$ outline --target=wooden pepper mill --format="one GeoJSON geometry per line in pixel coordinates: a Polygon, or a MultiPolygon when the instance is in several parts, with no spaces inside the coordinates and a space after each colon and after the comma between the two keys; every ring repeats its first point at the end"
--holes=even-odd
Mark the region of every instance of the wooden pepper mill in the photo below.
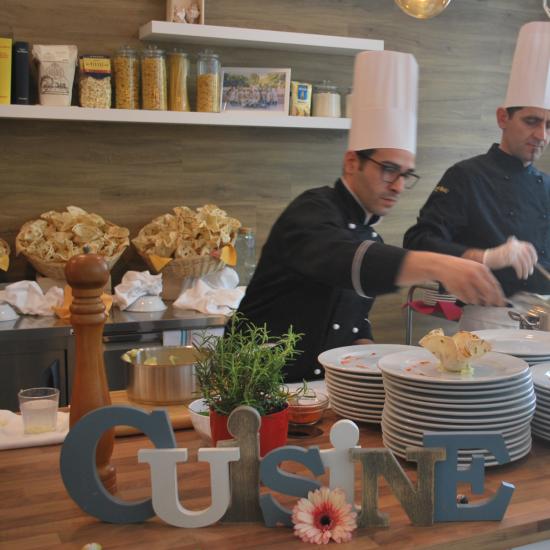
{"type": "MultiPolygon", "coordinates": [[[[83,254],[72,257],[67,263],[65,270],[66,279],[72,290],[73,300],[70,308],[72,325],[75,333],[76,363],[70,403],[70,426],[72,427],[82,416],[91,411],[111,404],[104,364],[102,336],[106,315],[101,296],[109,277],[109,270],[104,258],[94,254],[83,254]]],[[[112,493],[116,492],[116,472],[110,461],[114,445],[114,428],[105,433],[100,440],[97,447],[96,462],[99,477],[107,490],[112,493]]]]}

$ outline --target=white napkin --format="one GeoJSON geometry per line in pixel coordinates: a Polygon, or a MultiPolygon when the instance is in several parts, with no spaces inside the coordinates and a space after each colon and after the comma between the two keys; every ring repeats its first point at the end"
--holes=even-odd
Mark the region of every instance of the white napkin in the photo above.
{"type": "Polygon", "coordinates": [[[230,315],[232,311],[237,309],[245,293],[245,287],[237,287],[238,283],[238,276],[235,270],[227,267],[222,270],[208,275],[202,278],[196,280],[192,287],[184,291],[173,304],[173,307],[178,309],[193,309],[203,313],[230,315]]]}
{"type": "Polygon", "coordinates": [[[54,316],[53,308],[63,306],[63,289],[58,287],[51,287],[45,295],[39,285],[34,281],[20,281],[6,286],[4,291],[0,291],[0,301],[4,301],[18,309],[22,314],[33,315],[54,316]]]}
{"type": "Polygon", "coordinates": [[[115,287],[115,297],[116,303],[121,310],[126,309],[140,297],[148,295],[158,296],[162,291],[162,274],[153,275],[148,271],[141,272],[133,271],[128,271],[123,277],[121,283],[115,287]]]}
{"type": "Polygon", "coordinates": [[[69,413],[62,412],[58,412],[57,422],[57,426],[55,431],[38,434],[24,434],[22,417],[8,410],[0,410],[0,450],[7,449],[48,445],[55,444],[63,442],[69,430],[69,413]]]}

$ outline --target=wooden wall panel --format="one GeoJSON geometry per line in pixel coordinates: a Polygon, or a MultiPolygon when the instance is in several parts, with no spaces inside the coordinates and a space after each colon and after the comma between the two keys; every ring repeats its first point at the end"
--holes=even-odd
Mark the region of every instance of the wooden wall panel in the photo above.
{"type": "MultiPolygon", "coordinates": [[[[117,223],[129,226],[133,233],[146,222],[179,203],[194,207],[213,201],[256,229],[261,246],[273,221],[290,200],[305,189],[320,185],[330,185],[339,174],[347,137],[345,132],[272,129],[26,121],[0,120],[0,235],[12,242],[22,223],[46,210],[74,204],[96,211],[117,223]]],[[[415,190],[408,192],[379,228],[388,243],[400,244],[404,231],[413,223],[419,209],[445,169],[458,160],[486,150],[499,137],[493,112],[503,99],[516,36],[522,23],[545,18],[539,0],[455,0],[443,14],[429,21],[418,21],[403,14],[391,0],[310,0],[304,3],[293,0],[206,0],[206,23],[211,24],[385,39],[386,49],[409,51],[416,56],[420,66],[420,109],[418,169],[423,178],[415,190]]],[[[164,17],[164,0],[0,0],[0,35],[37,43],[75,43],[81,53],[110,54],[126,43],[138,47],[137,31],[140,24],[164,17]]],[[[217,49],[225,66],[257,66],[292,67],[293,78],[314,81],[328,77],[345,91],[351,84],[352,58],[232,48],[217,49]]],[[[379,341],[402,341],[404,324],[399,306],[403,298],[397,294],[379,299],[373,315],[379,341]]],[[[115,279],[126,267],[144,267],[130,250],[116,268],[115,279]]],[[[8,278],[12,280],[33,274],[24,261],[16,260],[8,278]]],[[[539,163],[542,169],[550,170],[550,153],[539,163]]],[[[193,57],[198,47],[187,48],[193,57]]]]}

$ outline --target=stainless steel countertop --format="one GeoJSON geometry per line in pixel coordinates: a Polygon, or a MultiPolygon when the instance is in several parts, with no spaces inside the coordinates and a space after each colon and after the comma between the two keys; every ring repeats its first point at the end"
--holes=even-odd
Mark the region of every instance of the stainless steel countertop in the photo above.
{"type": "MultiPolygon", "coordinates": [[[[113,306],[104,328],[104,335],[120,333],[145,332],[164,330],[179,330],[199,329],[224,326],[227,320],[225,316],[214,314],[206,314],[191,310],[174,309],[171,303],[167,302],[168,308],[163,312],[141,313],[122,311],[113,306]]],[[[73,331],[70,323],[53,316],[36,316],[22,315],[17,320],[0,322],[0,342],[17,340],[21,341],[30,338],[42,339],[61,336],[70,337],[73,331]]]]}

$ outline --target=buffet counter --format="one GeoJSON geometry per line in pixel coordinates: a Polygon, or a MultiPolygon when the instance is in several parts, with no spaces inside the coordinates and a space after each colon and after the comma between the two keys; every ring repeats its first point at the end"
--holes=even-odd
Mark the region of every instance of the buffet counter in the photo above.
{"type": "MultiPolygon", "coordinates": [[[[102,523],[80,510],[65,491],[59,472],[60,445],[0,451],[0,547],[24,549],[36,548],[79,549],[86,543],[99,542],[105,550],[116,548],[146,549],[255,548],[309,548],[285,528],[267,528],[261,523],[233,524],[216,524],[202,529],[181,529],[167,525],[156,517],[144,523],[117,525],[102,523]]],[[[492,497],[502,480],[517,486],[502,522],[439,523],[429,527],[414,527],[383,479],[380,488],[380,510],[389,514],[390,527],[357,530],[351,543],[343,544],[338,548],[390,548],[403,550],[411,548],[484,549],[510,548],[538,540],[550,539],[550,445],[535,440],[532,451],[527,457],[512,464],[486,470],[485,498],[492,497]]],[[[137,450],[152,445],[144,436],[117,437],[111,462],[117,469],[118,497],[128,500],[151,498],[149,465],[137,463],[137,450]]],[[[189,449],[189,461],[178,469],[181,503],[194,510],[210,506],[209,464],[196,462],[198,448],[204,445],[193,430],[175,431],[178,445],[189,449]]],[[[320,426],[323,434],[305,439],[289,439],[289,443],[302,446],[318,445],[322,448],[330,447],[328,432],[337,416],[329,410],[320,426]]],[[[382,447],[379,427],[362,424],[360,444],[364,447],[382,447]]],[[[300,465],[285,462],[285,469],[299,473],[305,473],[300,465]]],[[[293,498],[275,495],[285,505],[292,505],[293,498]]],[[[469,488],[460,486],[457,492],[468,493],[469,488]]],[[[414,471],[414,467],[403,463],[407,471],[414,471]]],[[[326,475],[320,481],[327,484],[326,475]]]]}
{"type": "MultiPolygon", "coordinates": [[[[69,322],[53,316],[20,316],[17,320],[0,322],[0,409],[18,410],[17,393],[22,387],[53,386],[60,388],[60,405],[68,404],[72,383],[72,378],[75,362],[75,351],[73,330],[69,322]]],[[[175,309],[167,302],[168,308],[163,312],[141,313],[123,311],[113,307],[103,329],[104,359],[110,390],[122,390],[126,388],[127,374],[120,359],[121,355],[130,348],[160,346],[166,343],[179,345],[192,343],[193,335],[207,329],[221,329],[226,321],[225,316],[205,314],[190,310],[175,309]]]]}

